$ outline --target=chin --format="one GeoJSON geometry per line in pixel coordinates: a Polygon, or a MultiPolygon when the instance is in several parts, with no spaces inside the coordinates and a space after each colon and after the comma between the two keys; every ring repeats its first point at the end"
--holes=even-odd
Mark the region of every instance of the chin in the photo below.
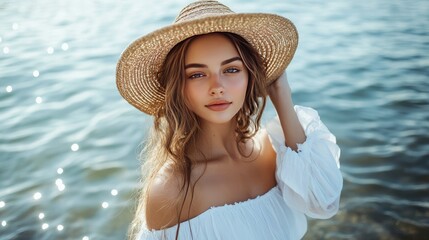
{"type": "Polygon", "coordinates": [[[203,117],[199,116],[199,118],[203,121],[207,123],[216,124],[225,124],[232,123],[235,119],[236,113],[221,113],[217,112],[217,113],[204,114],[203,117]]]}
{"type": "Polygon", "coordinates": [[[225,124],[232,123],[233,118],[201,118],[204,122],[214,124],[225,124]]]}

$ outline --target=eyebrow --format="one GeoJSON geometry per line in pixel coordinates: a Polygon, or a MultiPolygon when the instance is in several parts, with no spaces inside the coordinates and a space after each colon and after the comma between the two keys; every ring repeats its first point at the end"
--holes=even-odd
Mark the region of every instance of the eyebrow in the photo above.
{"type": "MultiPolygon", "coordinates": [[[[207,68],[208,66],[204,64],[192,63],[190,64],[185,65],[185,69],[190,68],[207,68]]],[[[225,60],[221,62],[221,65],[226,65],[226,64],[239,60],[237,61],[242,61],[242,59],[240,57],[236,56],[237,57],[233,57],[229,59],[225,60]]]]}

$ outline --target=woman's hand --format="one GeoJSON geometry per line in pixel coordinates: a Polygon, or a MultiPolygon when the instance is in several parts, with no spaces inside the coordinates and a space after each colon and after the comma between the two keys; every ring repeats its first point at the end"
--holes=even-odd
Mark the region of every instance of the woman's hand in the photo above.
{"type": "Polygon", "coordinates": [[[289,85],[286,73],[285,71],[279,78],[268,87],[268,93],[273,104],[278,114],[284,135],[285,139],[285,145],[296,151],[298,150],[297,144],[303,143],[306,138],[304,131],[299,121],[296,113],[294,109],[294,105],[292,99],[291,89],[289,85]]]}
{"type": "Polygon", "coordinates": [[[287,77],[286,70],[279,78],[270,85],[268,87],[268,93],[270,98],[276,109],[278,113],[280,109],[276,106],[285,105],[286,102],[288,106],[293,108],[292,95],[291,90],[287,77]]]}
{"type": "Polygon", "coordinates": [[[276,96],[274,95],[281,94],[287,94],[288,96],[291,95],[291,89],[288,82],[286,71],[279,77],[279,78],[270,85],[268,87],[268,93],[271,99],[272,98],[276,98],[276,96]]]}

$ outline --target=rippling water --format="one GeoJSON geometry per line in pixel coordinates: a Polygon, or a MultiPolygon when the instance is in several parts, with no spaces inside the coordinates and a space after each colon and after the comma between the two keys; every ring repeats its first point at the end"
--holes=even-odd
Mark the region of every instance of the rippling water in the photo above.
{"type": "MultiPolygon", "coordinates": [[[[118,1],[50,0],[19,1],[5,0],[0,3],[0,239],[123,239],[132,214],[134,192],[139,178],[138,145],[144,138],[150,119],[127,104],[119,96],[115,87],[115,64],[122,50],[133,40],[141,35],[171,22],[187,1],[118,1]]],[[[429,234],[429,2],[424,0],[408,1],[373,0],[369,1],[334,0],[327,2],[311,0],[295,1],[256,1],[232,0],[224,2],[237,11],[260,11],[277,13],[288,17],[296,24],[300,34],[300,44],[295,58],[289,68],[289,77],[294,93],[295,103],[316,108],[328,126],[336,135],[342,150],[342,170],[345,180],[340,212],[331,220],[311,221],[305,239],[424,239],[429,234]]],[[[273,116],[273,107],[268,107],[267,116],[273,116]]]]}

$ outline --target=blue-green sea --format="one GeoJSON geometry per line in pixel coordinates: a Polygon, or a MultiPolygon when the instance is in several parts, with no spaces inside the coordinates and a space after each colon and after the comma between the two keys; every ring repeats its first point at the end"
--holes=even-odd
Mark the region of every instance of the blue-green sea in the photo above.
{"type": "MultiPolygon", "coordinates": [[[[140,175],[138,157],[141,144],[153,120],[126,103],[118,94],[115,83],[115,69],[118,58],[127,45],[140,36],[172,22],[177,14],[188,2],[183,0],[121,0],[0,0],[0,240],[29,240],[72,239],[79,240],[124,239],[131,219],[140,175]]],[[[222,1],[237,12],[267,12],[279,14],[293,20],[299,32],[299,45],[295,57],[288,68],[288,76],[293,92],[294,103],[317,109],[323,121],[336,136],[342,150],[341,165],[344,182],[339,214],[328,220],[310,220],[306,239],[429,239],[429,0],[387,0],[360,1],[344,0],[321,1],[313,0],[260,0],[256,1],[226,0],[222,1]]],[[[264,119],[274,116],[274,108],[269,104],[264,119]]]]}

